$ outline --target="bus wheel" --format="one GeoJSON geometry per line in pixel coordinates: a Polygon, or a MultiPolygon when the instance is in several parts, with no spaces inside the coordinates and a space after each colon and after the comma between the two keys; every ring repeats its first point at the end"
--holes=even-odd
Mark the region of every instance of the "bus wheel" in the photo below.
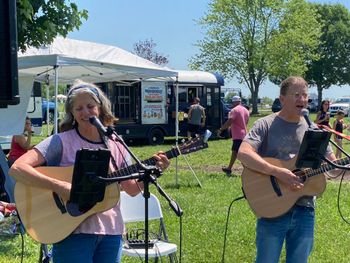
{"type": "Polygon", "coordinates": [[[148,139],[150,145],[156,145],[163,144],[164,142],[164,136],[163,132],[159,129],[152,129],[150,133],[148,139]]]}

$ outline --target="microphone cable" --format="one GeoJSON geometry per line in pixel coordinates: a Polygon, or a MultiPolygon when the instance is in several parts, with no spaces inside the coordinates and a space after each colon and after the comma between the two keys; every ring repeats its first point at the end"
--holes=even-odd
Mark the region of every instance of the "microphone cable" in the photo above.
{"type": "Polygon", "coordinates": [[[180,231],[179,236],[179,240],[180,238],[179,243],[179,263],[181,263],[182,257],[182,240],[183,236],[182,231],[183,231],[182,226],[182,214],[179,218],[179,229],[180,227],[179,233],[180,231]]]}
{"type": "Polygon", "coordinates": [[[350,221],[346,219],[341,210],[340,203],[340,199],[341,189],[346,172],[346,170],[343,170],[341,174],[340,184],[339,185],[337,197],[337,208],[340,216],[345,223],[350,225],[350,221]]]}
{"type": "Polygon", "coordinates": [[[227,218],[225,228],[224,239],[223,250],[221,263],[224,263],[225,261],[225,255],[226,245],[227,237],[228,227],[230,212],[231,208],[233,204],[233,203],[237,201],[245,198],[245,196],[242,196],[238,197],[233,200],[232,201],[229,206],[227,214],[227,218]]]}

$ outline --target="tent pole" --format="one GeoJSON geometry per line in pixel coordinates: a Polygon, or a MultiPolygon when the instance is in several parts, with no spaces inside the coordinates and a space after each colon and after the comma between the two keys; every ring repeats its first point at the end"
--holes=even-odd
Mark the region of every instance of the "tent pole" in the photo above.
{"type": "Polygon", "coordinates": [[[58,89],[58,65],[55,65],[54,70],[55,68],[55,90],[54,94],[55,98],[54,104],[55,102],[54,117],[54,134],[57,134],[58,130],[57,123],[58,125],[57,117],[57,113],[58,105],[57,101],[58,89]]]}
{"type": "MultiPolygon", "coordinates": [[[[175,127],[176,143],[176,147],[178,147],[179,122],[178,110],[179,106],[179,93],[178,95],[179,89],[178,80],[178,76],[176,76],[175,87],[176,93],[175,91],[176,101],[176,120],[175,127]]],[[[178,157],[176,157],[175,166],[176,170],[175,171],[176,187],[179,187],[178,182],[178,157]]]]}
{"type": "Polygon", "coordinates": [[[49,136],[49,109],[48,105],[49,101],[49,85],[47,85],[46,88],[46,99],[47,103],[46,110],[46,118],[47,132],[47,136],[49,136]]]}

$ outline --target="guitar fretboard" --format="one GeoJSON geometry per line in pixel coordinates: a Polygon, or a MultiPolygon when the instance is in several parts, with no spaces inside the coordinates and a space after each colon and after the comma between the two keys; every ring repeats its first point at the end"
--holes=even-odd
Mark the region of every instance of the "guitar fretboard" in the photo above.
{"type": "MultiPolygon", "coordinates": [[[[306,176],[309,177],[310,177],[321,174],[325,172],[330,171],[335,169],[337,168],[333,168],[335,167],[327,163],[322,163],[320,167],[321,168],[313,169],[308,169],[304,170],[306,176]]],[[[345,158],[339,159],[333,162],[336,163],[334,164],[345,166],[343,165],[347,165],[350,163],[350,159],[346,157],[345,158]]]]}
{"type": "MultiPolygon", "coordinates": [[[[123,168],[122,168],[110,174],[109,177],[113,178],[114,177],[118,177],[127,176],[131,174],[136,173],[141,169],[141,166],[138,164],[134,164],[127,167],[123,168]]],[[[165,153],[165,154],[169,160],[170,159],[176,157],[180,155],[180,150],[177,148],[175,147],[170,150],[166,152],[165,153]]],[[[140,161],[144,164],[149,165],[155,165],[156,163],[156,159],[153,157],[150,158],[142,161],[140,161]]]]}

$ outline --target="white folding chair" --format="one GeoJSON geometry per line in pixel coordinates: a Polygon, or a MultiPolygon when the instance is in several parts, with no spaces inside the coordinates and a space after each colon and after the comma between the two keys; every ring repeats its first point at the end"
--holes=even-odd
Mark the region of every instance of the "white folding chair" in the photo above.
{"type": "MultiPolygon", "coordinates": [[[[151,194],[148,203],[148,214],[149,220],[159,220],[159,232],[158,236],[162,239],[158,239],[154,244],[153,248],[148,249],[148,256],[151,258],[155,258],[155,260],[159,257],[165,256],[169,256],[171,262],[176,261],[175,253],[177,250],[177,244],[169,243],[166,231],[161,208],[159,201],[155,195],[151,194]]],[[[133,198],[124,192],[121,192],[120,205],[121,203],[121,212],[125,223],[138,222],[145,222],[145,215],[144,198],[142,194],[139,194],[133,198]]],[[[128,248],[126,244],[124,244],[123,249],[123,255],[131,256],[136,257],[145,257],[145,248],[128,248]]]]}

